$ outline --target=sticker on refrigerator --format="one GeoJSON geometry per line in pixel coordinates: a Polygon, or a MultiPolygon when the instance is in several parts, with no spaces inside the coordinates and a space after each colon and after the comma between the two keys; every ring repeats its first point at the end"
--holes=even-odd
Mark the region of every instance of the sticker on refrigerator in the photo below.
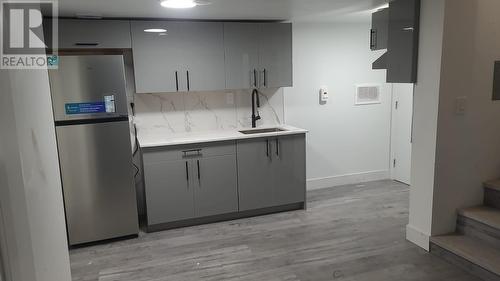
{"type": "Polygon", "coordinates": [[[65,104],[65,107],[66,115],[89,114],[102,113],[106,113],[106,107],[105,102],[88,102],[84,103],[69,103],[65,104]]]}
{"type": "Polygon", "coordinates": [[[106,113],[114,113],[116,112],[115,105],[115,96],[113,95],[108,95],[104,96],[105,105],[105,109],[106,113]]]}

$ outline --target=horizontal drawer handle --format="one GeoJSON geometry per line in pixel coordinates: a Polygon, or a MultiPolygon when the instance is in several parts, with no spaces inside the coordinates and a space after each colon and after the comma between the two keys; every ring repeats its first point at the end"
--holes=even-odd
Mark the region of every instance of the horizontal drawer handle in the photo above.
{"type": "Polygon", "coordinates": [[[100,44],[98,43],[89,43],[79,42],[74,44],[76,45],[74,46],[97,46],[100,44]]]}

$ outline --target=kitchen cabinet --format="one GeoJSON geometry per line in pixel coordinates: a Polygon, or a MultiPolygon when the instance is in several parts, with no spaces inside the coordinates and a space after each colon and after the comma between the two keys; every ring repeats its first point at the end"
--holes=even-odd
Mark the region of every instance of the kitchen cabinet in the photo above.
{"type": "Polygon", "coordinates": [[[226,143],[197,146],[180,146],[169,148],[156,148],[143,150],[144,175],[148,226],[158,225],[196,218],[200,218],[222,214],[238,212],[237,174],[236,169],[236,150],[234,141],[226,143]]]}
{"type": "Polygon", "coordinates": [[[389,3],[389,31],[388,46],[387,69],[387,83],[414,83],[417,81],[418,59],[418,44],[419,28],[420,0],[397,0],[389,3]]]}
{"type": "Polygon", "coordinates": [[[145,191],[146,193],[147,216],[148,224],[154,225],[169,222],[194,218],[195,214],[193,193],[195,188],[190,184],[188,161],[175,161],[152,163],[144,162],[144,175],[146,187],[145,191]]]}
{"type": "Polygon", "coordinates": [[[373,13],[372,16],[372,28],[370,32],[371,37],[370,38],[370,46],[371,50],[378,50],[387,49],[388,42],[389,22],[389,9],[385,8],[373,13]]]}
{"type": "Polygon", "coordinates": [[[262,27],[262,37],[260,41],[259,56],[259,64],[262,72],[261,87],[268,88],[289,87],[293,86],[292,77],[292,23],[266,23],[261,25],[262,27]]]}
{"type": "Polygon", "coordinates": [[[131,48],[130,22],[126,20],[92,20],[70,19],[60,19],[58,23],[59,36],[58,41],[59,49],[84,49],[88,48],[95,49],[124,49],[131,48]]]}
{"type": "Polygon", "coordinates": [[[271,88],[288,87],[293,85],[292,70],[292,25],[288,23],[224,23],[224,41],[226,73],[226,89],[271,88]]]}
{"type": "Polygon", "coordinates": [[[305,135],[287,136],[242,140],[237,142],[238,166],[238,179],[240,211],[244,211],[291,204],[305,202],[306,179],[305,170],[305,135]]]}
{"type": "Polygon", "coordinates": [[[159,21],[133,21],[131,29],[135,76],[137,93],[143,93],[201,91],[211,91],[225,89],[225,72],[224,57],[223,24],[215,22],[181,22],[159,21]],[[153,29],[166,29],[165,33],[151,33],[144,30],[153,29]]]}
{"type": "Polygon", "coordinates": [[[132,43],[136,91],[138,93],[176,92],[181,84],[179,80],[182,74],[180,71],[183,64],[182,55],[182,40],[180,26],[181,24],[177,22],[153,21],[135,21],[131,23],[132,43]],[[167,30],[166,34],[145,32],[146,29],[161,28],[167,30]]]}
{"type": "Polygon", "coordinates": [[[226,88],[229,89],[242,89],[257,88],[259,82],[258,76],[260,72],[259,67],[259,56],[260,24],[250,23],[238,23],[224,23],[224,35],[226,88]]]}

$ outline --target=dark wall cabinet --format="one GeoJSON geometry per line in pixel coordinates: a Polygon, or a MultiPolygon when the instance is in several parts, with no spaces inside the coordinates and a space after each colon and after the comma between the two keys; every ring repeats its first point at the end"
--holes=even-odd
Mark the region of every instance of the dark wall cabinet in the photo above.
{"type": "Polygon", "coordinates": [[[377,30],[371,32],[370,47],[373,50],[380,50],[385,45],[387,49],[387,53],[373,64],[373,69],[387,69],[387,83],[414,83],[417,81],[418,59],[418,43],[419,29],[420,7],[421,3],[420,0],[396,0],[389,3],[389,8],[374,13],[372,19],[372,28],[377,30]],[[384,18],[388,18],[387,33],[381,31],[383,26],[384,18]]]}
{"type": "Polygon", "coordinates": [[[389,9],[382,9],[372,14],[372,28],[370,32],[370,46],[371,50],[378,50],[387,49],[388,40],[389,26],[389,9]]]}

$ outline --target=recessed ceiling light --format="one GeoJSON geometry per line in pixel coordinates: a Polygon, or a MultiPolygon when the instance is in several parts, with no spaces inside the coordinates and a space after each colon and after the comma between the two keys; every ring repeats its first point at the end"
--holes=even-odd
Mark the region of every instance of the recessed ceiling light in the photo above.
{"type": "Polygon", "coordinates": [[[161,6],[168,8],[183,9],[196,7],[198,4],[193,0],[165,0],[161,1],[161,6]]]}
{"type": "Polygon", "coordinates": [[[165,33],[168,31],[165,29],[156,28],[153,28],[149,29],[145,29],[144,32],[153,33],[165,33]]]}

